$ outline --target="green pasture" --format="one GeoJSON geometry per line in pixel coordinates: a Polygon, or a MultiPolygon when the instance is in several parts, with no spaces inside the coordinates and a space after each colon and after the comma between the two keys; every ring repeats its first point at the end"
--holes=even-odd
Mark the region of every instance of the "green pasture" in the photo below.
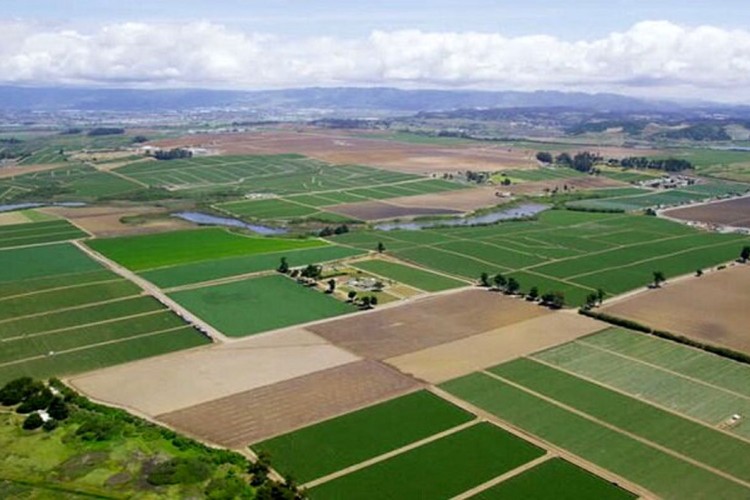
{"type": "Polygon", "coordinates": [[[96,251],[130,269],[137,271],[238,256],[248,256],[258,254],[324,246],[325,242],[315,239],[304,240],[247,236],[219,228],[203,228],[148,235],[93,240],[88,242],[89,246],[96,251]]]}
{"type": "Polygon", "coordinates": [[[292,325],[333,317],[355,311],[355,306],[339,301],[328,295],[301,285],[286,276],[273,275],[224,284],[170,293],[172,298],[223,333],[230,336],[243,336],[292,325]]]}
{"type": "Polygon", "coordinates": [[[257,452],[262,451],[270,454],[276,469],[292,476],[300,482],[306,482],[329,474],[410,444],[469,421],[473,416],[429,392],[421,391],[372,406],[255,444],[251,447],[257,452]],[[310,460],[310,456],[315,456],[315,460],[310,460]]]}
{"type": "Polygon", "coordinates": [[[405,499],[424,498],[437,499],[450,498],[537,458],[543,455],[544,451],[513,435],[488,423],[481,423],[375,464],[309,489],[310,498],[405,499]]]}
{"type": "Polygon", "coordinates": [[[103,269],[72,274],[54,275],[47,277],[42,277],[19,281],[0,283],[0,300],[9,297],[54,289],[75,287],[86,284],[102,282],[120,279],[118,275],[103,269]]]}
{"type": "Polygon", "coordinates": [[[466,286],[467,283],[445,276],[437,274],[413,267],[382,260],[368,260],[355,263],[354,267],[416,288],[430,292],[434,292],[466,286]]]}
{"type": "Polygon", "coordinates": [[[545,500],[617,500],[636,499],[636,495],[589,472],[560,458],[552,458],[514,477],[508,479],[472,497],[473,500],[515,500],[522,499],[545,500]]]}
{"type": "Polygon", "coordinates": [[[586,418],[485,374],[476,373],[441,384],[443,388],[454,395],[491,413],[517,427],[635,483],[663,498],[697,499],[708,498],[744,498],[750,495],[750,489],[732,480],[716,474],[613,429],[586,418]]]}

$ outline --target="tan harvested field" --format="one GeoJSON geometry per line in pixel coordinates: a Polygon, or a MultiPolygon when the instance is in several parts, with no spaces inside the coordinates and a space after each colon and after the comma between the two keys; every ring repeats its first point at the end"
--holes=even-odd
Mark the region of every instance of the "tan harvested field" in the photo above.
{"type": "Polygon", "coordinates": [[[657,290],[649,290],[603,308],[603,312],[636,321],[654,328],[682,334],[700,341],[723,346],[750,353],[750,331],[748,327],[750,300],[750,265],[741,265],[737,264],[721,271],[711,273],[699,278],[689,278],[666,286],[657,290]]]}
{"type": "Polygon", "coordinates": [[[449,215],[462,214],[460,211],[443,208],[436,208],[420,206],[403,207],[389,202],[375,201],[341,204],[326,208],[327,211],[340,214],[357,219],[367,221],[405,217],[412,217],[430,215],[449,215]]]}
{"type": "Polygon", "coordinates": [[[500,187],[501,190],[510,192],[515,195],[526,195],[543,194],[546,189],[553,190],[557,188],[562,192],[566,184],[569,188],[582,189],[580,190],[615,187],[627,187],[631,184],[599,176],[587,176],[556,180],[529,182],[513,185],[507,188],[500,187]]]}
{"type": "Polygon", "coordinates": [[[4,166],[0,168],[0,179],[5,178],[10,178],[19,175],[50,170],[63,166],[65,164],[59,163],[53,164],[25,165],[16,165],[4,166]]]}
{"type": "Polygon", "coordinates": [[[444,343],[453,341],[551,313],[546,309],[530,303],[485,290],[472,289],[419,299],[406,304],[378,310],[371,313],[317,324],[307,328],[334,343],[363,357],[375,359],[385,359],[413,352],[444,343]]]}
{"type": "Polygon", "coordinates": [[[403,207],[434,207],[463,212],[471,212],[480,209],[506,203],[511,200],[498,196],[502,192],[507,191],[507,189],[502,187],[478,187],[430,194],[393,198],[388,200],[388,204],[397,205],[403,207]]]}
{"type": "Polygon", "coordinates": [[[224,154],[262,154],[297,153],[335,164],[360,164],[409,173],[453,172],[469,170],[484,171],[494,171],[512,168],[533,168],[537,166],[535,158],[536,150],[484,144],[451,146],[402,143],[376,137],[370,138],[353,137],[341,131],[331,131],[307,128],[297,132],[288,130],[255,132],[238,134],[194,135],[154,142],[154,145],[167,148],[178,147],[202,147],[224,154]]]}
{"type": "Polygon", "coordinates": [[[702,222],[700,223],[737,227],[750,228],[750,197],[744,197],[735,199],[664,211],[665,215],[671,218],[687,221],[702,222]]]}
{"type": "Polygon", "coordinates": [[[0,226],[6,225],[21,224],[31,222],[29,218],[21,211],[16,211],[14,212],[0,213],[0,226]]]}
{"type": "Polygon", "coordinates": [[[302,330],[289,330],[230,343],[153,358],[101,370],[72,378],[72,385],[86,394],[98,400],[133,409],[150,416],[171,412],[303,375],[356,361],[357,357],[330,344],[312,333],[302,330]]]}
{"type": "Polygon", "coordinates": [[[159,416],[160,420],[177,429],[207,441],[232,448],[242,448],[254,442],[284,433],[388,399],[416,390],[421,386],[418,382],[378,362],[366,360],[352,363],[245,392],[175,412],[159,416]]]}
{"type": "Polygon", "coordinates": [[[71,207],[47,207],[39,209],[41,212],[65,218],[92,234],[99,237],[138,234],[167,231],[192,227],[189,222],[168,216],[168,214],[163,208],[142,206],[109,206],[71,207]],[[162,214],[163,218],[146,218],[143,223],[122,223],[122,217],[145,216],[152,216],[162,214]]]}
{"type": "Polygon", "coordinates": [[[608,325],[571,312],[557,312],[496,329],[491,331],[386,360],[390,364],[406,374],[414,376],[427,382],[437,384],[523,356],[568,342],[608,327],[608,325]]]}

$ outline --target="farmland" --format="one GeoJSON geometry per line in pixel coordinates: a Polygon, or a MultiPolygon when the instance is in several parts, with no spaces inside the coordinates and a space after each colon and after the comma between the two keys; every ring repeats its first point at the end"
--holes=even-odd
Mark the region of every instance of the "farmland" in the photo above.
{"type": "Polygon", "coordinates": [[[0,336],[4,345],[0,358],[0,384],[22,375],[41,377],[69,374],[208,343],[204,338],[152,298],[141,295],[141,290],[131,283],[103,269],[70,244],[58,244],[29,248],[0,251],[0,262],[8,267],[0,284],[0,336]]]}
{"type": "Polygon", "coordinates": [[[357,262],[354,266],[359,269],[418,288],[425,291],[434,292],[465,286],[466,283],[452,278],[429,272],[413,267],[382,260],[368,260],[357,262]]]}
{"type": "Polygon", "coordinates": [[[87,234],[65,220],[64,219],[39,222],[8,225],[0,226],[0,249],[57,242],[78,239],[88,236],[87,234]]]}
{"type": "Polygon", "coordinates": [[[688,221],[693,221],[705,224],[750,228],[750,197],[744,197],[742,198],[717,202],[698,206],[675,209],[666,211],[665,215],[671,218],[688,221]]]}
{"type": "Polygon", "coordinates": [[[607,294],[615,295],[650,283],[652,271],[661,270],[669,276],[676,276],[717,265],[736,258],[741,247],[750,241],[746,236],[702,233],[681,225],[652,217],[615,214],[600,214],[553,210],[542,213],[537,221],[509,222],[487,227],[442,228],[414,231],[362,232],[333,237],[332,241],[367,250],[375,248],[377,242],[382,242],[391,256],[430,269],[462,278],[476,280],[481,273],[502,273],[519,281],[524,292],[536,285],[542,293],[551,290],[564,292],[568,305],[580,305],[587,294],[602,288],[607,294]]]}
{"type": "Polygon", "coordinates": [[[231,336],[243,336],[283,327],[353,312],[354,306],[339,301],[318,291],[308,289],[283,276],[266,276],[240,281],[171,293],[171,297],[201,318],[208,322],[225,334],[231,336]]]}

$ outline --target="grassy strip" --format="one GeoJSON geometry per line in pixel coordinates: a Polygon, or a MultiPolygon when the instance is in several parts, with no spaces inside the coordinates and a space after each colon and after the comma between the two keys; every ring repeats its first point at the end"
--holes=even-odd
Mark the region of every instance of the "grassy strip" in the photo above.
{"type": "Polygon", "coordinates": [[[279,471],[292,476],[299,481],[307,482],[402,447],[471,420],[473,416],[436,396],[426,391],[420,391],[348,414],[253,445],[254,450],[268,453],[279,471]]]}
{"type": "Polygon", "coordinates": [[[309,492],[311,498],[403,499],[426,498],[449,498],[520,466],[543,455],[544,451],[517,437],[488,423],[481,423],[464,430],[313,488],[309,492]]]}

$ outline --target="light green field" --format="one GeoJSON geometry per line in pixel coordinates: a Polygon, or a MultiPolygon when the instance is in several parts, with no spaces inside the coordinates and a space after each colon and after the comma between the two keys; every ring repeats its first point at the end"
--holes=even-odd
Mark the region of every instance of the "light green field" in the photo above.
{"type": "Polygon", "coordinates": [[[473,416],[428,392],[421,391],[351,413],[253,445],[253,450],[267,452],[272,457],[275,468],[303,483],[329,474],[410,444],[471,420],[473,416]],[[310,456],[315,456],[315,460],[310,460],[310,456]]]}
{"type": "Polygon", "coordinates": [[[76,239],[88,236],[88,235],[65,220],[64,219],[48,221],[0,226],[0,249],[7,248],[56,242],[76,239]]]}
{"type": "MultiPolygon", "coordinates": [[[[686,377],[678,373],[670,371],[604,350],[584,339],[535,355],[535,358],[582,376],[595,380],[629,394],[714,426],[720,424],[735,414],[746,415],[750,414],[750,397],[740,393],[730,392],[723,388],[686,377]]],[[[729,432],[746,437],[750,437],[750,425],[743,421],[739,425],[729,428],[729,432]]]]}
{"type": "Polygon", "coordinates": [[[82,252],[70,244],[63,243],[29,248],[0,251],[0,283],[17,282],[52,276],[57,276],[99,270],[103,269],[100,265],[89,258],[82,252]]]}
{"type": "Polygon", "coordinates": [[[750,442],[743,441],[710,427],[697,423],[633,398],[612,391],[608,389],[528,359],[520,359],[488,370],[505,379],[543,395],[632,434],[726,473],[740,480],[750,481],[750,442]]]}
{"type": "Polygon", "coordinates": [[[441,275],[436,274],[412,267],[381,260],[368,260],[355,263],[353,267],[375,274],[379,276],[397,281],[416,288],[430,292],[435,292],[466,286],[467,283],[441,275]]]}
{"type": "Polygon", "coordinates": [[[244,256],[226,258],[174,266],[144,272],[140,274],[145,278],[163,288],[169,288],[189,284],[209,281],[234,276],[277,269],[282,258],[286,258],[290,267],[295,267],[334,261],[363,254],[362,251],[336,245],[326,245],[312,248],[244,256]]]}
{"type": "Polygon", "coordinates": [[[310,489],[309,494],[312,499],[344,498],[351,499],[412,499],[416,498],[447,499],[459,494],[543,455],[544,451],[517,437],[488,423],[480,423],[471,427],[331,481],[310,489]]]}
{"type": "Polygon", "coordinates": [[[253,237],[231,232],[220,228],[205,228],[139,236],[92,240],[87,244],[94,250],[130,269],[138,271],[236,256],[247,256],[264,253],[285,251],[324,246],[325,242],[316,239],[302,240],[274,238],[253,237]]]}
{"type": "Polygon", "coordinates": [[[560,458],[552,458],[533,468],[484,491],[470,498],[477,500],[515,500],[522,499],[545,500],[616,500],[635,499],[637,496],[560,458]]]}
{"type": "Polygon", "coordinates": [[[487,375],[478,373],[453,380],[442,385],[445,390],[475,405],[520,428],[643,487],[660,497],[679,499],[727,498],[744,498],[750,495],[750,489],[739,484],[598,423],[487,375]]]}
{"type": "Polygon", "coordinates": [[[587,295],[601,288],[610,296],[651,284],[653,271],[663,271],[668,279],[722,264],[737,258],[743,245],[750,244],[750,238],[742,235],[728,235],[700,232],[686,226],[655,217],[635,215],[579,212],[562,210],[552,210],[541,213],[536,221],[506,222],[491,226],[429,229],[418,231],[387,231],[357,232],[331,238],[331,241],[372,251],[381,241],[390,255],[424,268],[475,281],[484,271],[491,275],[501,273],[516,277],[524,292],[535,286],[542,292],[563,291],[568,305],[581,305],[587,295]]]}
{"type": "Polygon", "coordinates": [[[282,275],[273,275],[219,285],[181,291],[170,294],[172,298],[223,333],[230,336],[244,336],[293,325],[336,316],[355,311],[355,306],[337,300],[321,292],[307,288],[282,275]]]}

